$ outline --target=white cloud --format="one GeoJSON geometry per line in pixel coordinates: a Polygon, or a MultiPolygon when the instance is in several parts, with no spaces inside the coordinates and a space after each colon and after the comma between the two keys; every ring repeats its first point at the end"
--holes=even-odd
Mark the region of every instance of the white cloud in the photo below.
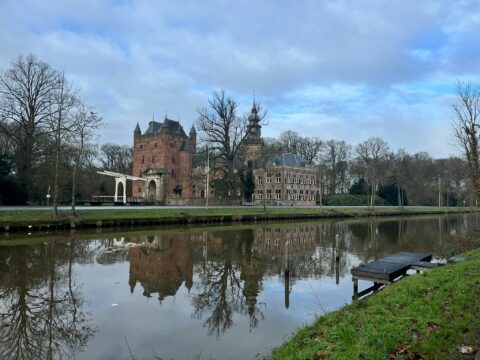
{"type": "Polygon", "coordinates": [[[81,87],[87,102],[96,107],[107,123],[101,140],[131,144],[131,133],[137,121],[145,126],[155,112],[156,118],[179,115],[187,128],[195,121],[197,108],[204,106],[211,91],[224,88],[241,102],[241,108],[249,108],[252,90],[269,110],[270,126],[263,133],[276,134],[282,130],[293,129],[304,135],[342,138],[353,143],[372,135],[385,137],[393,147],[404,147],[410,151],[429,150],[435,157],[449,154],[443,138],[448,136],[449,102],[456,78],[480,80],[480,4],[474,0],[446,3],[439,0],[384,2],[373,0],[319,2],[311,0],[295,1],[211,1],[207,3],[195,1],[132,1],[128,0],[68,1],[3,0],[0,6],[0,67],[4,69],[19,54],[34,53],[57,68],[65,68],[67,75],[81,87]]]}

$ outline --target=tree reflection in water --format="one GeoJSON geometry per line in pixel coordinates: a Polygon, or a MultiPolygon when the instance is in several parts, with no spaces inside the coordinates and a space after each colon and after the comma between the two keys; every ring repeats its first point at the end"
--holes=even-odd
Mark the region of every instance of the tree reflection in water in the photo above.
{"type": "Polygon", "coordinates": [[[250,330],[258,325],[258,320],[263,320],[264,316],[257,303],[257,297],[261,290],[261,285],[264,269],[260,261],[254,258],[252,252],[253,235],[250,230],[237,233],[236,238],[226,241],[219,238],[204,239],[204,261],[199,276],[199,282],[194,285],[195,289],[192,300],[194,308],[194,317],[203,318],[207,313],[208,316],[204,323],[210,335],[220,336],[233,325],[233,315],[236,313],[248,315],[250,330]],[[210,253],[210,259],[205,255],[210,253]]]}
{"type": "Polygon", "coordinates": [[[16,246],[0,253],[0,297],[2,301],[0,305],[0,359],[38,359],[71,358],[85,346],[90,337],[96,332],[89,324],[89,314],[84,311],[84,300],[81,296],[79,286],[74,282],[72,265],[74,261],[86,262],[92,259],[93,253],[86,242],[74,241],[70,243],[53,241],[44,244],[31,246],[16,246]]]}

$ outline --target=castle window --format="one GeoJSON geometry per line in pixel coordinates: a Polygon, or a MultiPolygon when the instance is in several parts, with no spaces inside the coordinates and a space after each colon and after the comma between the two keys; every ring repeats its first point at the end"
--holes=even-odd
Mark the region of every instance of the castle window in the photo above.
{"type": "Polygon", "coordinates": [[[263,184],[263,175],[259,175],[257,178],[258,182],[259,185],[263,184]]]}
{"type": "Polygon", "coordinates": [[[172,164],[175,164],[176,162],[174,157],[172,155],[172,164]]]}
{"type": "Polygon", "coordinates": [[[281,183],[281,173],[276,173],[276,183],[281,183]]]}
{"type": "Polygon", "coordinates": [[[266,199],[271,199],[272,197],[272,191],[271,189],[267,189],[266,195],[266,199]]]}
{"type": "Polygon", "coordinates": [[[141,192],[141,188],[140,185],[137,189],[137,192],[141,192]]]}
{"type": "Polygon", "coordinates": [[[139,148],[142,149],[143,147],[142,143],[141,145],[140,143],[139,148]]]}
{"type": "Polygon", "coordinates": [[[277,200],[281,200],[281,189],[277,189],[275,190],[276,194],[276,198],[277,200]]]}
{"type": "Polygon", "coordinates": [[[287,189],[286,191],[285,200],[287,200],[291,199],[291,189],[287,189]]]}
{"type": "Polygon", "coordinates": [[[257,190],[257,199],[262,199],[263,195],[263,194],[262,190],[257,190]]]}
{"type": "Polygon", "coordinates": [[[156,141],[155,143],[155,147],[158,147],[158,143],[156,141]]]}
{"type": "Polygon", "coordinates": [[[155,163],[155,158],[156,157],[152,156],[152,163],[155,163]]]}
{"type": "Polygon", "coordinates": [[[142,156],[142,158],[141,163],[144,164],[144,156],[142,156]]]}
{"type": "Polygon", "coordinates": [[[272,181],[272,175],[271,173],[267,173],[266,183],[271,183],[272,181]]]}

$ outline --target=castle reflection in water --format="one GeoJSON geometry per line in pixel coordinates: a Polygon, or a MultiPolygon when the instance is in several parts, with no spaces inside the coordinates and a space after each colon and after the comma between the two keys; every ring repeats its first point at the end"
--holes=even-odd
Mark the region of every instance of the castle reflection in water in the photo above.
{"type": "MultiPolygon", "coordinates": [[[[262,285],[262,279],[266,276],[280,276],[288,287],[287,294],[291,291],[292,281],[297,278],[326,275],[339,277],[346,264],[345,256],[340,256],[339,266],[335,266],[335,242],[331,242],[332,235],[322,227],[322,232],[316,224],[302,224],[291,226],[264,226],[253,229],[243,229],[236,231],[197,232],[176,234],[132,237],[127,240],[141,246],[128,249],[128,258],[130,262],[130,274],[129,283],[132,293],[137,284],[141,285],[145,296],[150,297],[156,293],[160,301],[169,296],[174,296],[183,283],[190,292],[195,285],[196,289],[207,286],[223,276],[231,276],[227,285],[241,287],[240,292],[245,295],[248,303],[254,303],[262,285]]],[[[341,243],[339,254],[344,255],[341,243]]],[[[288,308],[288,299],[285,304],[288,308]]]]}
{"type": "Polygon", "coordinates": [[[116,278],[133,293],[158,299],[159,306],[178,293],[186,294],[187,308],[193,319],[199,319],[209,334],[219,337],[233,326],[233,319],[247,321],[251,329],[265,319],[267,301],[272,302],[273,297],[284,304],[282,311],[294,311],[292,300],[297,290],[300,295],[306,280],[319,280],[323,283],[328,282],[328,291],[334,291],[336,282],[340,286],[349,282],[351,267],[399,251],[433,252],[434,257],[448,256],[457,235],[478,227],[478,214],[452,216],[338,221],[228,226],[222,227],[149,230],[124,232],[120,234],[48,234],[48,238],[28,239],[28,245],[5,245],[0,253],[0,359],[72,357],[83,350],[97,333],[96,324],[88,305],[91,300],[83,290],[82,276],[87,276],[90,286],[94,286],[97,279],[89,278],[99,273],[110,274],[107,267],[120,270],[125,263],[129,268],[128,281],[120,275],[116,278]]]}
{"type": "MultiPolygon", "coordinates": [[[[241,226],[234,230],[217,228],[213,231],[187,230],[180,232],[164,232],[149,236],[129,237],[127,241],[141,246],[129,248],[123,258],[130,261],[129,285],[132,293],[137,285],[141,286],[144,296],[150,297],[156,293],[160,302],[169,296],[174,296],[181,287],[185,286],[191,296],[196,316],[203,317],[216,311],[222,314],[229,311],[248,314],[252,319],[252,327],[261,316],[256,299],[262,290],[263,279],[275,277],[284,284],[284,306],[288,308],[295,282],[300,279],[326,277],[334,279],[337,285],[342,277],[348,276],[352,266],[398,251],[430,251],[440,257],[450,237],[468,226],[460,224],[455,219],[438,221],[438,229],[421,221],[417,222],[398,220],[391,221],[386,220],[355,223],[329,222],[319,223],[279,224],[253,227],[241,226]],[[432,232],[437,241],[432,245],[432,232]],[[219,305],[230,309],[218,309],[219,305]]],[[[208,328],[217,332],[214,318],[208,328]]]]}

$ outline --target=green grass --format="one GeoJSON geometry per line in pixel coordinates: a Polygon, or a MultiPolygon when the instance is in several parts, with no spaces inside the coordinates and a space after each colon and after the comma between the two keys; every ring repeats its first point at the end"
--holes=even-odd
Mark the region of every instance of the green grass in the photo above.
{"type": "Polygon", "coordinates": [[[338,207],[334,209],[328,209],[316,207],[306,208],[283,207],[273,208],[268,208],[265,212],[262,207],[253,207],[237,208],[229,207],[205,209],[172,209],[167,207],[160,209],[139,209],[131,208],[79,211],[77,217],[73,218],[68,211],[60,212],[59,218],[55,218],[51,211],[0,211],[0,226],[13,225],[18,226],[63,223],[69,224],[73,219],[78,223],[90,223],[98,221],[127,220],[152,220],[193,221],[225,217],[225,221],[234,220],[241,220],[246,218],[271,219],[290,216],[295,218],[324,217],[358,217],[376,215],[438,214],[464,212],[471,211],[465,208],[442,208],[428,207],[400,209],[396,207],[377,208],[373,211],[366,208],[354,208],[338,207]]]}
{"type": "Polygon", "coordinates": [[[272,352],[270,359],[407,359],[411,358],[436,359],[465,359],[458,349],[463,345],[471,346],[475,350],[480,349],[480,302],[477,297],[480,292],[480,249],[467,253],[467,260],[461,263],[453,264],[402,279],[374,295],[354,303],[317,319],[314,324],[301,329],[286,343],[272,352]]]}

